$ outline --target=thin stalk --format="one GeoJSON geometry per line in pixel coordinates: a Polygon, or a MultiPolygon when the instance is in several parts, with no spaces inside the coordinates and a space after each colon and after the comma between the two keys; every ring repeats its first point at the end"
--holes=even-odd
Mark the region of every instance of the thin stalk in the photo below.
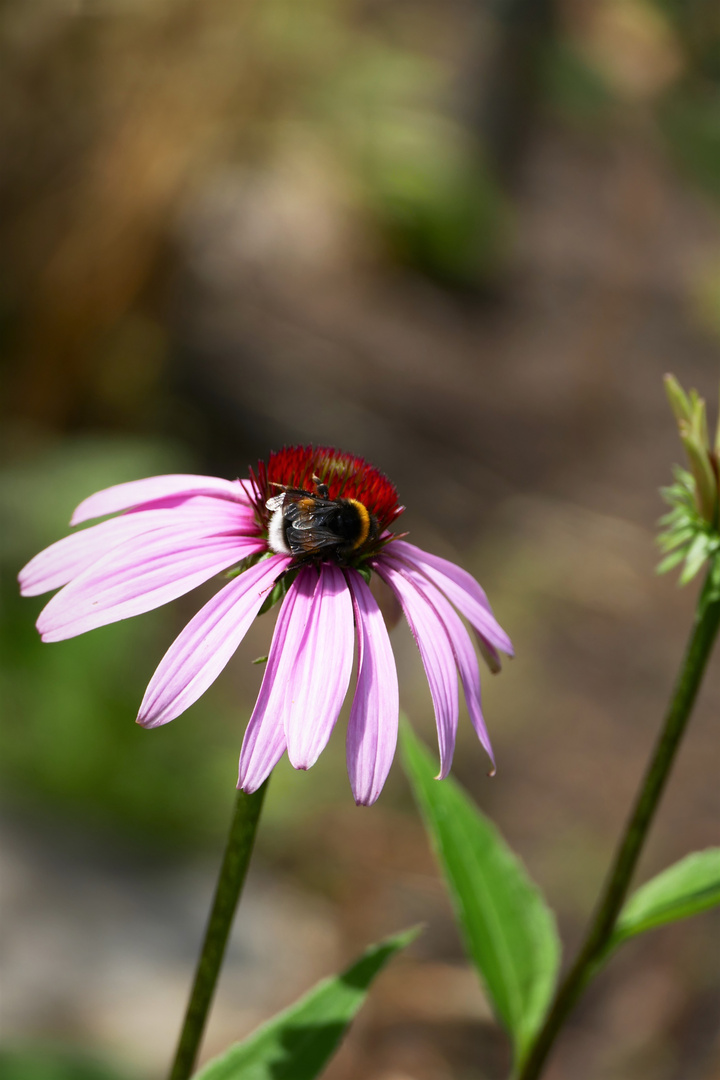
{"type": "Polygon", "coordinates": [[[540,1076],[546,1059],[567,1016],[601,963],[630,884],[631,879],[689,719],[720,625],[720,601],[711,582],[712,567],[698,601],[694,624],[663,726],[620,841],[594,916],[577,958],[560,986],[544,1023],[527,1058],[517,1075],[517,1080],[535,1080],[540,1076]]]}
{"type": "Polygon", "coordinates": [[[241,894],[251,856],[268,780],[253,795],[238,791],[232,820],[203,943],[173,1064],[169,1076],[169,1080],[187,1080],[193,1072],[238,902],[241,894]]]}

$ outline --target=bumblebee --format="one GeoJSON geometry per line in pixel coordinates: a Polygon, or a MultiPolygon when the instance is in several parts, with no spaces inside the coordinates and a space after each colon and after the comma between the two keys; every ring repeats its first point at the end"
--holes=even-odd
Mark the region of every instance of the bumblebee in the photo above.
{"type": "Polygon", "coordinates": [[[316,555],[333,558],[340,562],[348,562],[366,543],[378,537],[379,527],[376,519],[360,501],[350,498],[330,499],[327,486],[316,480],[314,492],[301,489],[287,488],[266,501],[266,507],[270,512],[268,531],[268,542],[272,552],[292,555],[298,561],[307,561],[316,555]]]}

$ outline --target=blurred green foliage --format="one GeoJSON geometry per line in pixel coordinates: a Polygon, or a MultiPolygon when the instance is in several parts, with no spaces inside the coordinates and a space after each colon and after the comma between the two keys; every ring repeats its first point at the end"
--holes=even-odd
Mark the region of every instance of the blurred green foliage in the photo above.
{"type": "Polygon", "coordinates": [[[658,121],[672,153],[681,168],[713,198],[720,200],[720,4],[715,0],[693,0],[692,4],[677,0],[654,0],[656,6],[664,15],[672,27],[684,59],[683,69],[676,82],[658,104],[658,121]]]}
{"type": "Polygon", "coordinates": [[[84,1054],[76,1053],[66,1049],[33,1047],[17,1048],[0,1048],[0,1076],[5,1080],[125,1080],[128,1074],[123,1074],[101,1062],[84,1054]]]}
{"type": "Polygon", "coordinates": [[[688,58],[689,73],[691,77],[699,76],[714,80],[720,81],[720,6],[716,0],[654,0],[655,5],[667,18],[675,30],[688,58]]]}
{"type": "Polygon", "coordinates": [[[484,157],[476,135],[468,130],[441,104],[449,98],[448,72],[428,57],[369,41],[365,48],[357,51],[352,64],[337,71],[324,89],[320,104],[335,130],[361,198],[383,233],[394,258],[449,286],[468,287],[488,282],[501,270],[510,239],[511,208],[484,157]]]}
{"type": "Polygon", "coordinates": [[[541,90],[546,107],[565,122],[573,126],[585,127],[589,125],[596,129],[598,125],[610,119],[613,108],[617,103],[612,91],[598,70],[589,64],[579,51],[569,40],[558,38],[547,43],[543,50],[540,68],[541,90]]]}
{"type": "Polygon", "coordinates": [[[684,87],[674,90],[661,104],[658,111],[659,123],[671,150],[679,165],[714,199],[720,200],[720,86],[716,88],[698,88],[684,87]]]}
{"type": "Polygon", "coordinates": [[[477,133],[466,128],[450,108],[452,71],[444,64],[404,44],[402,27],[385,36],[370,21],[367,29],[348,23],[344,9],[331,0],[316,0],[305,8],[302,22],[298,22],[294,5],[276,0],[265,7],[258,21],[258,42],[282,69],[280,84],[297,83],[289,119],[301,117],[344,172],[346,186],[383,239],[391,257],[446,285],[463,288],[485,284],[502,269],[510,237],[510,207],[478,143],[477,133]]]}
{"type": "Polygon", "coordinates": [[[479,153],[472,153],[451,125],[432,118],[422,117],[413,126],[407,123],[394,127],[392,121],[374,128],[372,146],[368,150],[362,169],[368,200],[384,230],[391,249],[396,258],[444,284],[455,287],[471,287],[492,280],[500,270],[507,247],[511,217],[510,206],[479,153]]]}

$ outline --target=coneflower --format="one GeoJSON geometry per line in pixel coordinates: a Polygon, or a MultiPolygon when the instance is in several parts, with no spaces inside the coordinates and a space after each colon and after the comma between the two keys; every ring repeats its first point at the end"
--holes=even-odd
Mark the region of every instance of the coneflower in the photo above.
{"type": "Polygon", "coordinates": [[[218,677],[258,614],[276,601],[281,604],[260,690],[241,748],[238,786],[249,793],[259,787],[286,750],[294,768],[309,769],[325,747],[347,694],[357,640],[357,677],[347,736],[347,765],[354,797],[361,805],[375,802],[385,782],[396,748],[399,705],[397,673],[385,622],[370,587],[373,574],[384,580],[398,599],[420,650],[434,706],[440,751],[440,778],[450,771],[458,721],[458,672],[473,726],[492,760],[492,751],[481,710],[479,669],[475,650],[460,613],[475,631],[481,651],[492,667],[499,666],[499,651],[512,655],[511,641],[495,619],[483,590],[466,571],[395,536],[390,528],[402,511],[394,485],[363,459],[331,449],[298,446],[275,452],[243,481],[191,475],[161,476],[118,485],[90,496],[75,510],[71,525],[114,514],[112,518],[66,537],[37,555],[19,574],[22,594],[36,595],[61,587],[40,614],[37,625],[44,641],[59,641],[157,607],[184,594],[223,571],[231,571],[231,580],[194,616],[167,652],[149,683],[137,721],[148,728],[164,724],[183,713],[218,677]]]}

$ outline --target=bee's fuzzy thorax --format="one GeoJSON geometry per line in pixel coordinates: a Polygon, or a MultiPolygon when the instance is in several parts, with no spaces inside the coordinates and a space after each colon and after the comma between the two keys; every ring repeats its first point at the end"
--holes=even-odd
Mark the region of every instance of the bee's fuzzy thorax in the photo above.
{"type": "Polygon", "coordinates": [[[268,525],[268,546],[273,553],[280,554],[292,554],[285,538],[284,523],[284,512],[282,506],[273,511],[270,517],[268,525]]]}

